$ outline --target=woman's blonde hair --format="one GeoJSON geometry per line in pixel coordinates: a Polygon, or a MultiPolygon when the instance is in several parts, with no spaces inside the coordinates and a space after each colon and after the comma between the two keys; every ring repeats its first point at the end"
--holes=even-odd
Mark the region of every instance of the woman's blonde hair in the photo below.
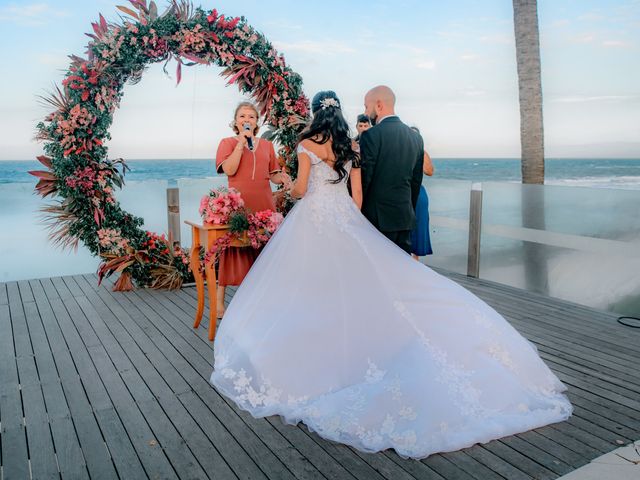
{"type": "MultiPolygon", "coordinates": [[[[238,104],[234,112],[233,119],[230,123],[230,126],[235,133],[238,134],[240,133],[237,127],[236,122],[236,118],[238,113],[240,109],[244,108],[248,108],[252,109],[255,113],[258,120],[260,116],[258,109],[255,104],[249,101],[243,101],[238,104]]],[[[257,123],[254,130],[253,135],[257,135],[260,128],[257,123]]]]}

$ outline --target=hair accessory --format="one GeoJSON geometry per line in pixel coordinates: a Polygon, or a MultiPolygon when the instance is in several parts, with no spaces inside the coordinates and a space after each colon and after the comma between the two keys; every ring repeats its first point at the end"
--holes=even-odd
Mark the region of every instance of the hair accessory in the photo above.
{"type": "Polygon", "coordinates": [[[320,103],[322,110],[324,110],[330,107],[333,107],[340,108],[340,104],[337,99],[329,97],[326,98],[321,100],[320,103]]]}

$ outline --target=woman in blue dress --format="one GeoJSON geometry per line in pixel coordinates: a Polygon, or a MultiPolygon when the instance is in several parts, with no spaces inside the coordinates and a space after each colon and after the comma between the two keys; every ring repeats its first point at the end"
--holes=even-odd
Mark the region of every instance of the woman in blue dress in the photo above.
{"type": "MultiPolygon", "coordinates": [[[[424,185],[421,185],[415,213],[417,220],[416,226],[411,235],[412,245],[412,256],[417,260],[422,256],[431,255],[433,252],[430,239],[429,224],[428,196],[424,185]]],[[[429,155],[425,150],[423,162],[423,173],[428,176],[432,176],[434,172],[433,164],[429,155]]],[[[419,134],[419,129],[416,127],[410,127],[419,134]]]]}

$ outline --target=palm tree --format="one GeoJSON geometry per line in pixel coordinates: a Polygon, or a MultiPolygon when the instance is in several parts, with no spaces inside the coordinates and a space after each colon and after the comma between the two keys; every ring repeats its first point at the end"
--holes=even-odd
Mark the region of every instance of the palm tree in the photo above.
{"type": "MultiPolygon", "coordinates": [[[[520,110],[521,157],[522,184],[538,184],[540,185],[522,185],[521,190],[521,211],[523,227],[541,230],[545,230],[545,209],[544,188],[539,184],[544,184],[544,149],[541,72],[538,19],[537,10],[537,0],[513,0],[515,37],[520,110]]],[[[547,261],[548,251],[547,246],[531,242],[523,242],[523,254],[525,289],[548,294],[548,272],[547,261]]]]}
{"type": "Polygon", "coordinates": [[[513,0],[515,36],[520,108],[521,156],[522,183],[544,184],[544,146],[542,104],[541,71],[537,7],[537,0],[513,0]]]}

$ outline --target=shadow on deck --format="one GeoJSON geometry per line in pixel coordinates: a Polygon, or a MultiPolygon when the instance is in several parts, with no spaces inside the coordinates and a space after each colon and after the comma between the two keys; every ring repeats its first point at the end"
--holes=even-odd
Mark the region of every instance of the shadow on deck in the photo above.
{"type": "Polygon", "coordinates": [[[568,395],[576,410],[569,421],[451,453],[434,455],[422,461],[404,460],[392,452],[364,454],[346,446],[325,441],[302,426],[286,426],[277,418],[255,420],[216,392],[208,383],[213,361],[212,346],[207,340],[207,325],[192,330],[196,299],[194,287],[175,292],[138,291],[118,294],[105,287],[98,287],[95,275],[63,277],[0,284],[0,462],[3,480],[34,478],[204,479],[208,478],[357,479],[555,479],[616,448],[640,438],[640,331],[619,325],[611,314],[489,282],[446,273],[502,313],[511,324],[538,347],[541,357],[569,388],[568,395]]]}

